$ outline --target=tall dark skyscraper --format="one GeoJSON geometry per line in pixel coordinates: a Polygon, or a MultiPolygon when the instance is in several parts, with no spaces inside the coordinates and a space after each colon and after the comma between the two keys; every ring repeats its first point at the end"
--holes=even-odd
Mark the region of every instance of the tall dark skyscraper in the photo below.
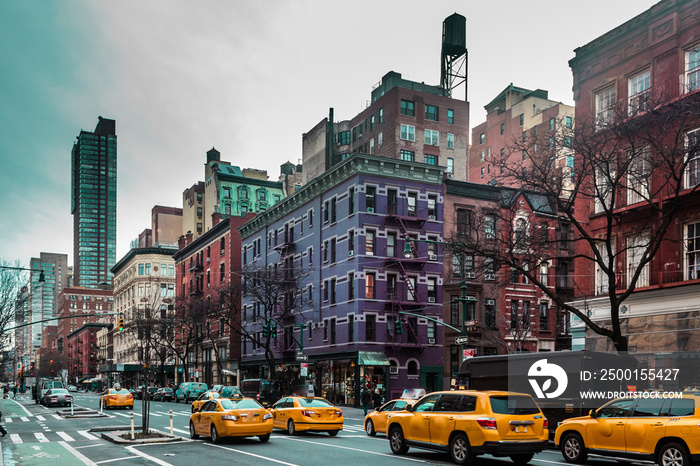
{"type": "Polygon", "coordinates": [[[116,262],[116,214],[117,192],[117,142],[115,120],[100,117],[94,132],[81,131],[72,149],[71,206],[71,211],[74,217],[74,266],[73,270],[74,286],[94,287],[103,283],[112,284],[111,268],[116,262]]]}

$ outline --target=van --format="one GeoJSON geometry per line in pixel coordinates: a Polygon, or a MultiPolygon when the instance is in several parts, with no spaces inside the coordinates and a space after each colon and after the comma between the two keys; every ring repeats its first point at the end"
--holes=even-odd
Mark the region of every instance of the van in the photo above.
{"type": "Polygon", "coordinates": [[[241,382],[239,386],[241,392],[243,396],[255,399],[265,407],[269,407],[277,401],[283,396],[282,389],[282,382],[278,380],[262,379],[248,379],[241,382]]]}
{"type": "Polygon", "coordinates": [[[178,388],[175,394],[175,402],[177,403],[182,400],[182,401],[187,402],[197,399],[201,394],[205,392],[208,388],[207,384],[203,383],[195,382],[183,382],[178,388]]]}
{"type": "Polygon", "coordinates": [[[35,401],[36,405],[37,404],[41,403],[42,398],[48,390],[55,388],[65,388],[63,383],[61,379],[51,378],[47,379],[39,379],[36,383],[32,388],[32,397],[35,401]]]}

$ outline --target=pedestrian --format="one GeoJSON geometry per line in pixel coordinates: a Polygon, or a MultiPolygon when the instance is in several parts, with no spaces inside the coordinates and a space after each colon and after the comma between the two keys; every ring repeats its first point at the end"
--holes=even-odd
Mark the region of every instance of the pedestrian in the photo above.
{"type": "Polygon", "coordinates": [[[372,396],[366,385],[363,388],[361,395],[361,402],[365,417],[367,415],[372,396]]]}
{"type": "Polygon", "coordinates": [[[10,387],[6,384],[3,389],[4,391],[4,398],[6,399],[8,396],[9,388],[10,387]]]}
{"type": "Polygon", "coordinates": [[[381,391],[377,388],[374,393],[372,398],[373,400],[374,408],[376,409],[380,408],[382,403],[381,402],[382,398],[380,392],[381,391]]]}
{"type": "MultiPolygon", "coordinates": [[[[3,438],[7,433],[7,432],[3,426],[1,424],[0,427],[0,432],[2,435],[3,438]]],[[[0,410],[0,423],[2,420],[2,413],[0,410]]]]}
{"type": "Polygon", "coordinates": [[[16,400],[17,389],[17,385],[15,385],[17,384],[13,385],[12,389],[13,395],[13,400],[16,400]]]}

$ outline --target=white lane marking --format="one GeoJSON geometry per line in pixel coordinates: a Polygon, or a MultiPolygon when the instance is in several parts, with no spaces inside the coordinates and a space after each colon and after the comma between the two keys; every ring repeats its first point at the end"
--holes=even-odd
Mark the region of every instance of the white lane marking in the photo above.
{"type": "Polygon", "coordinates": [[[120,461],[124,460],[137,458],[137,456],[127,456],[129,457],[118,458],[100,461],[95,464],[103,464],[113,462],[120,461]]]}
{"type": "Polygon", "coordinates": [[[58,435],[64,440],[68,442],[72,442],[76,440],[75,439],[66,433],[61,431],[57,431],[56,434],[58,435]]]}
{"type": "Polygon", "coordinates": [[[74,449],[81,449],[95,447],[101,447],[104,445],[102,444],[95,444],[91,445],[85,445],[77,447],[74,447],[74,449]]]}
{"type": "Polygon", "coordinates": [[[160,417],[162,416],[162,414],[158,414],[154,412],[150,412],[150,414],[151,416],[160,417]]]}
{"type": "Polygon", "coordinates": [[[10,434],[10,437],[13,443],[15,444],[19,444],[24,443],[19,435],[20,434],[10,434]]]}
{"type": "Polygon", "coordinates": [[[124,417],[130,418],[131,416],[126,414],[118,413],[117,414],[116,412],[112,414],[118,415],[124,417]]]}
{"type": "Polygon", "coordinates": [[[20,418],[23,422],[27,422],[29,421],[28,417],[20,417],[20,418]]]}
{"type": "Polygon", "coordinates": [[[246,455],[276,463],[291,466],[297,466],[299,465],[278,460],[272,458],[259,455],[244,451],[218,445],[206,443],[201,444],[213,447],[219,448],[237,453],[246,455]]]}
{"type": "Polygon", "coordinates": [[[96,466],[96,463],[95,463],[91,461],[74,448],[67,443],[63,441],[61,441],[57,442],[61,445],[78,459],[84,464],[88,466],[96,466]]]}
{"type": "Polygon", "coordinates": [[[564,462],[560,462],[556,461],[546,460],[535,458],[534,459],[530,461],[532,461],[548,463],[555,464],[567,465],[569,463],[564,462]]]}
{"type": "Polygon", "coordinates": [[[13,422],[12,418],[6,418],[5,422],[7,423],[11,423],[13,422]]]}
{"type": "Polygon", "coordinates": [[[152,456],[146,454],[138,450],[133,446],[128,446],[130,447],[126,447],[127,450],[134,454],[142,457],[153,462],[162,466],[174,466],[170,463],[168,463],[152,456]]]}
{"type": "Polygon", "coordinates": [[[43,416],[39,415],[37,415],[36,418],[38,421],[45,421],[45,418],[43,416]]]}
{"type": "MultiPolygon", "coordinates": [[[[173,427],[173,431],[189,435],[189,430],[181,429],[173,427]]],[[[168,430],[169,430],[169,427],[165,429],[168,430]]]]}
{"type": "Polygon", "coordinates": [[[27,416],[31,417],[32,415],[25,407],[25,406],[21,404],[17,401],[16,400],[12,400],[10,401],[14,401],[20,408],[24,410],[27,415],[27,416]]]}
{"type": "Polygon", "coordinates": [[[34,433],[35,436],[40,443],[48,443],[49,441],[45,436],[43,433],[34,433]]]}
{"type": "Polygon", "coordinates": [[[54,418],[59,420],[63,419],[60,415],[56,414],[53,414],[52,417],[54,417],[54,418]]]}
{"type": "MultiPolygon", "coordinates": [[[[391,457],[395,458],[395,455],[378,452],[343,446],[311,441],[296,438],[292,438],[283,436],[280,436],[275,438],[284,439],[323,446],[354,451],[387,457],[391,457]]],[[[403,456],[402,459],[406,460],[419,462],[424,463],[424,460],[410,458],[403,456]]]]}
{"type": "Polygon", "coordinates": [[[86,431],[78,431],[79,434],[91,440],[94,440],[99,438],[86,431]]]}

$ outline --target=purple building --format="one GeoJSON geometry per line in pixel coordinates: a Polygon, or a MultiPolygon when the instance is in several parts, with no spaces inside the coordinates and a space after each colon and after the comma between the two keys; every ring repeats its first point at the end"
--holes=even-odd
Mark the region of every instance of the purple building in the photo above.
{"type": "Polygon", "coordinates": [[[244,378],[270,376],[263,341],[269,340],[275,359],[275,376],[290,385],[314,385],[317,396],[322,394],[341,404],[357,405],[360,387],[365,384],[381,390],[387,399],[398,396],[406,388],[442,389],[442,251],[438,245],[421,241],[441,241],[443,228],[443,185],[444,167],[356,154],[309,182],[291,196],[287,197],[241,227],[243,268],[249,270],[294,269],[299,300],[293,310],[271,309],[249,293],[244,295],[241,317],[243,328],[255,336],[242,341],[241,367],[244,378]],[[405,255],[406,239],[411,239],[411,254],[405,255]]]}

